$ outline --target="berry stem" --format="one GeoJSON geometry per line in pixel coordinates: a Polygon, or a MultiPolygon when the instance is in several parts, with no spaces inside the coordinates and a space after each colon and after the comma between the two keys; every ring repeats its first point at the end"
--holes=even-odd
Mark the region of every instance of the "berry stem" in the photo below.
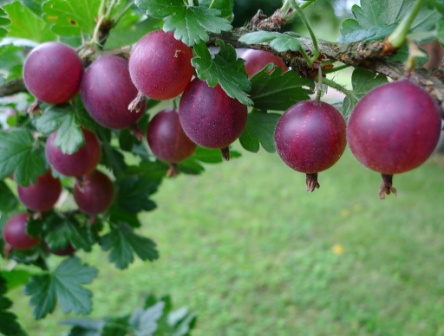
{"type": "Polygon", "coordinates": [[[143,103],[145,100],[146,99],[144,94],[143,93],[139,91],[135,99],[131,101],[131,102],[128,106],[129,111],[136,113],[137,113],[141,112],[141,108],[143,103]]]}
{"type": "Polygon", "coordinates": [[[311,58],[307,61],[308,66],[312,66],[313,62],[315,62],[318,58],[320,54],[317,39],[315,35],[307,18],[301,8],[297,3],[295,0],[290,0],[290,3],[296,12],[307,29],[309,33],[312,40],[313,46],[313,54],[311,58]]]}
{"type": "Polygon", "coordinates": [[[318,81],[316,89],[316,95],[315,100],[319,101],[321,98],[323,94],[323,90],[322,88],[323,82],[322,67],[319,67],[318,70],[318,81]]]}
{"type": "Polygon", "coordinates": [[[225,161],[229,161],[230,160],[230,156],[229,147],[224,147],[220,149],[221,151],[222,156],[225,161]]]}
{"type": "Polygon", "coordinates": [[[394,175],[385,174],[381,174],[382,178],[382,180],[379,193],[379,197],[381,200],[385,199],[385,195],[388,195],[392,193],[396,196],[397,196],[397,189],[392,186],[393,176],[394,175]]]}
{"type": "Polygon", "coordinates": [[[307,173],[306,176],[306,184],[307,192],[312,192],[320,187],[320,185],[318,182],[318,174],[316,173],[307,173]]]}
{"type": "Polygon", "coordinates": [[[407,16],[406,15],[398,25],[395,30],[388,36],[386,41],[388,49],[398,49],[404,44],[407,35],[410,29],[413,22],[420,11],[424,4],[425,0],[417,0],[414,4],[407,16]]]}

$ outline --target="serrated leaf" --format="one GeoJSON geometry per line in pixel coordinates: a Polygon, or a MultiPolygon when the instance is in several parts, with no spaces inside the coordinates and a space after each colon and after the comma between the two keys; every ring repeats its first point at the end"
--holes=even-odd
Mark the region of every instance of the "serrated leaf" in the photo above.
{"type": "Polygon", "coordinates": [[[141,9],[145,11],[148,16],[165,20],[163,29],[168,32],[174,32],[175,39],[180,39],[187,45],[192,46],[196,44],[200,41],[208,41],[209,37],[208,32],[218,34],[222,31],[229,31],[232,27],[227,19],[221,17],[221,11],[217,9],[200,6],[186,6],[182,0],[174,0],[166,2],[163,0],[137,0],[136,5],[141,9]]]}
{"type": "Polygon", "coordinates": [[[253,103],[247,93],[251,87],[246,73],[243,59],[237,57],[235,49],[230,45],[219,40],[215,43],[220,46],[220,50],[213,58],[210,53],[205,43],[201,42],[194,47],[195,56],[192,60],[192,64],[196,69],[197,75],[201,80],[205,80],[209,86],[213,87],[219,84],[229,97],[237,99],[244,105],[252,105],[253,103]]]}
{"type": "Polygon", "coordinates": [[[0,334],[7,336],[16,336],[25,335],[21,327],[17,321],[17,316],[11,312],[7,310],[12,307],[12,303],[9,299],[5,297],[7,291],[6,280],[0,275],[0,322],[1,320],[0,327],[0,334]]]}
{"type": "Polygon", "coordinates": [[[0,38],[1,38],[7,35],[8,31],[6,27],[11,23],[11,22],[6,12],[3,8],[0,7],[0,38]]]}
{"type": "Polygon", "coordinates": [[[17,128],[6,131],[0,131],[0,179],[3,179],[14,173],[14,180],[20,185],[25,186],[36,182],[38,176],[43,175],[46,170],[44,155],[40,148],[36,147],[30,130],[17,128]]]}
{"type": "Polygon", "coordinates": [[[141,10],[146,11],[147,15],[157,18],[162,19],[167,17],[171,15],[177,15],[177,13],[182,11],[185,6],[183,0],[172,0],[168,1],[162,0],[136,0],[135,3],[141,10]]]}
{"type": "Polygon", "coordinates": [[[271,113],[253,112],[248,115],[247,124],[243,135],[244,139],[241,143],[245,149],[256,153],[259,149],[259,142],[266,151],[271,153],[275,152],[274,137],[275,128],[277,123],[281,116],[280,114],[271,113]]]}
{"type": "Polygon", "coordinates": [[[16,197],[11,191],[7,185],[7,184],[2,181],[0,181],[0,211],[3,212],[10,212],[14,210],[17,206],[18,205],[18,201],[16,197]]]}
{"type": "Polygon", "coordinates": [[[132,228],[132,227],[125,223],[119,223],[118,225],[112,226],[111,231],[103,236],[101,239],[101,246],[104,251],[109,251],[109,261],[115,264],[116,267],[120,269],[125,269],[128,265],[134,261],[134,253],[142,260],[148,260],[153,261],[159,257],[158,252],[156,248],[156,244],[150,239],[136,234],[132,228]]]}
{"type": "Polygon", "coordinates": [[[124,160],[124,157],[120,150],[112,146],[107,142],[102,142],[102,153],[101,162],[108,168],[112,171],[114,175],[118,178],[122,176],[127,167],[127,166],[124,160]]]}
{"type": "Polygon", "coordinates": [[[10,43],[0,46],[0,60],[1,58],[0,67],[0,76],[4,78],[7,82],[8,81],[22,77],[22,71],[24,59],[24,55],[23,48],[19,46],[13,44],[14,39],[12,37],[10,43]]]}
{"type": "MultiPolygon", "coordinates": [[[[366,0],[361,2],[361,6],[355,5],[351,8],[355,19],[347,19],[343,24],[341,30],[342,37],[338,41],[348,43],[363,40],[372,40],[381,39],[391,34],[404,17],[408,14],[413,5],[416,0],[366,0]]],[[[410,32],[415,33],[427,31],[433,28],[442,16],[438,11],[423,6],[423,7],[412,24],[410,32]]]]}
{"type": "Polygon", "coordinates": [[[221,12],[221,16],[226,18],[231,21],[232,20],[233,14],[234,0],[199,0],[199,4],[208,8],[211,4],[212,8],[217,9],[221,12]]]}
{"type": "Polygon", "coordinates": [[[245,34],[238,41],[248,44],[256,44],[269,43],[270,47],[279,52],[284,52],[289,50],[294,51],[300,50],[301,46],[297,36],[293,34],[287,33],[283,33],[263,31],[254,32],[245,34]]]}
{"type": "Polygon", "coordinates": [[[49,25],[39,17],[34,14],[31,10],[18,1],[12,3],[2,7],[8,13],[11,23],[8,27],[8,36],[13,37],[19,37],[25,39],[29,39],[40,43],[56,39],[56,35],[51,31],[49,25]]]}
{"type": "Polygon", "coordinates": [[[46,0],[21,0],[22,3],[27,7],[35,14],[40,17],[42,14],[42,3],[46,0]]]}
{"type": "Polygon", "coordinates": [[[117,190],[114,205],[127,211],[137,213],[144,210],[148,211],[153,209],[150,203],[149,196],[157,191],[159,183],[142,177],[127,176],[116,181],[117,190]]]}
{"type": "Polygon", "coordinates": [[[54,216],[49,219],[45,219],[44,230],[45,228],[45,240],[51,250],[56,250],[66,248],[70,244],[77,250],[83,249],[85,251],[91,251],[92,243],[89,238],[87,230],[83,229],[79,222],[73,217],[62,218],[58,216],[54,216]]]}
{"type": "Polygon", "coordinates": [[[343,104],[343,113],[345,117],[348,117],[359,100],[361,98],[367,93],[373,89],[388,82],[387,77],[358,67],[352,72],[352,82],[353,92],[355,96],[353,97],[345,96],[343,104]]]}
{"type": "Polygon", "coordinates": [[[208,32],[219,34],[223,31],[229,31],[232,27],[225,18],[219,17],[221,11],[214,9],[210,9],[203,7],[187,7],[182,11],[173,16],[169,17],[164,24],[163,29],[168,32],[173,31],[176,39],[182,40],[187,45],[192,46],[202,41],[208,41],[209,37],[208,32]]]}
{"type": "Polygon", "coordinates": [[[64,0],[49,0],[44,2],[42,7],[44,20],[50,24],[52,31],[63,36],[74,36],[82,34],[92,34],[92,33],[96,24],[95,18],[96,19],[100,5],[100,0],[78,0],[74,1],[64,0]]]}
{"type": "Polygon", "coordinates": [[[313,93],[314,82],[299,75],[294,71],[288,71],[282,74],[282,70],[278,67],[274,67],[269,65],[262,70],[254,75],[251,79],[252,89],[251,87],[250,95],[255,108],[263,110],[278,110],[282,111],[301,101],[310,99],[309,95],[313,93]]]}
{"type": "Polygon", "coordinates": [[[0,274],[0,278],[2,277],[6,280],[7,286],[7,290],[9,291],[22,286],[25,285],[34,274],[28,271],[19,269],[12,269],[14,270],[6,271],[1,271],[0,274]]]}
{"type": "Polygon", "coordinates": [[[48,135],[56,131],[58,131],[55,141],[55,145],[61,148],[62,153],[71,154],[76,152],[80,146],[84,145],[84,137],[81,129],[76,120],[76,117],[69,105],[54,106],[52,105],[46,109],[42,115],[35,119],[34,123],[37,130],[45,135],[48,135]]]}
{"type": "Polygon", "coordinates": [[[33,312],[36,319],[40,319],[53,312],[58,302],[63,312],[67,313],[72,312],[78,314],[87,314],[91,312],[91,302],[92,292],[82,286],[90,283],[97,275],[97,269],[93,267],[82,265],[80,261],[77,257],[72,257],[66,259],[52,272],[43,275],[33,276],[25,287],[25,294],[31,296],[30,303],[34,308],[33,312]]]}

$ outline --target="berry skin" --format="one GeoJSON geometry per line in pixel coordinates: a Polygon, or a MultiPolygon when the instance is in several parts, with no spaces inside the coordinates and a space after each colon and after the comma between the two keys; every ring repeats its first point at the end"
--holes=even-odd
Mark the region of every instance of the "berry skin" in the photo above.
{"type": "Polygon", "coordinates": [[[60,104],[66,102],[75,96],[79,89],[83,72],[83,64],[73,48],[65,44],[57,42],[46,42],[33,49],[26,58],[23,69],[23,76],[24,82],[28,90],[39,100],[46,103],[55,104],[60,104]]]}
{"type": "Polygon", "coordinates": [[[129,127],[133,125],[142,117],[145,110],[146,100],[143,100],[138,112],[131,112],[127,107],[137,95],[138,91],[130,79],[128,68],[128,61],[118,56],[102,56],[92,63],[86,70],[83,77],[81,87],[81,97],[86,109],[93,119],[105,127],[113,129],[121,129],[129,127]]]}
{"type": "Polygon", "coordinates": [[[161,30],[157,30],[147,34],[137,43],[132,52],[129,61],[129,69],[132,81],[140,92],[152,99],[163,100],[173,98],[182,93],[192,78],[194,71],[191,61],[193,54],[191,48],[180,41],[175,39],[173,33],[167,33],[161,30]]]}
{"type": "Polygon", "coordinates": [[[337,162],[342,155],[346,146],[346,124],[341,114],[332,106],[327,103],[320,101],[310,101],[306,100],[296,104],[287,110],[280,119],[277,124],[275,132],[275,143],[278,155],[288,166],[297,171],[306,173],[307,191],[312,192],[316,188],[320,188],[317,179],[317,173],[329,168],[337,162]]]}
{"type": "Polygon", "coordinates": [[[212,88],[207,85],[207,83],[196,78],[189,85],[182,95],[179,108],[179,113],[180,121],[186,135],[195,143],[204,147],[217,149],[221,149],[225,159],[229,158],[228,146],[240,136],[246,126],[247,118],[247,107],[235,99],[229,97],[219,85],[212,88]]]}
{"type": "Polygon", "coordinates": [[[153,117],[148,126],[147,133],[147,141],[152,151],[157,158],[163,161],[170,163],[170,169],[166,175],[176,175],[176,164],[190,157],[194,152],[197,146],[196,144],[191,141],[185,133],[180,123],[178,112],[173,109],[169,109],[165,110],[162,110],[153,117]]]}
{"type": "Polygon", "coordinates": [[[286,72],[288,69],[283,60],[279,57],[270,52],[262,50],[248,49],[243,55],[242,53],[242,58],[245,59],[245,66],[247,74],[251,78],[255,74],[263,69],[267,64],[272,63],[276,66],[280,67],[282,70],[282,72],[286,72]]]}
{"type": "Polygon", "coordinates": [[[20,186],[17,188],[20,201],[28,208],[34,211],[43,212],[51,210],[59,198],[62,190],[62,187],[59,179],[53,177],[50,170],[48,170],[45,175],[39,176],[35,184],[32,184],[26,187],[20,186]]]}
{"type": "Polygon", "coordinates": [[[79,179],[76,181],[73,192],[74,199],[80,210],[86,213],[94,215],[104,212],[110,207],[114,199],[115,192],[114,185],[108,176],[97,170],[96,170],[79,179]]]}
{"type": "Polygon", "coordinates": [[[77,152],[70,154],[63,153],[60,148],[55,145],[55,140],[57,132],[52,133],[48,138],[46,142],[46,146],[45,150],[47,159],[51,166],[61,174],[65,176],[70,176],[75,177],[84,175],[94,170],[101,158],[101,149],[99,141],[96,135],[90,131],[82,128],[82,130],[85,140],[85,144],[80,147],[77,152]]]}
{"type": "Polygon", "coordinates": [[[382,174],[383,180],[379,194],[381,199],[392,192],[396,195],[396,190],[392,186],[392,175],[402,173],[414,169],[423,163],[432,153],[439,139],[441,128],[441,112],[435,100],[423,89],[406,78],[398,81],[385,84],[374,89],[364,96],[355,107],[348,122],[347,133],[348,142],[353,155],[366,167],[382,174]]]}
{"type": "Polygon", "coordinates": [[[6,223],[3,229],[3,237],[5,241],[8,245],[14,249],[20,250],[24,250],[29,249],[37,245],[40,240],[38,237],[33,237],[29,236],[26,232],[26,228],[29,216],[29,213],[19,213],[10,218],[6,223]]]}

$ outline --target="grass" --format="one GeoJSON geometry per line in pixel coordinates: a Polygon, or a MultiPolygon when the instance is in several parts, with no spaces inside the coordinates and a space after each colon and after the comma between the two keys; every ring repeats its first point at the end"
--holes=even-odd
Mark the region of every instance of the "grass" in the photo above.
{"type": "MultiPolygon", "coordinates": [[[[263,152],[256,155],[245,153],[243,158],[210,167],[204,175],[197,177],[183,176],[165,181],[155,198],[160,208],[143,216],[144,232],[158,243],[162,258],[154,263],[135,262],[127,271],[119,271],[107,263],[106,256],[101,251],[89,256],[81,254],[83,259],[100,268],[99,276],[91,287],[95,291],[93,318],[108,314],[123,314],[142,304],[143,298],[149,292],[160,294],[170,293],[177,307],[185,305],[199,314],[198,325],[193,335],[201,336],[296,335],[400,335],[444,335],[444,205],[444,181],[443,166],[437,158],[411,172],[395,177],[394,184],[400,193],[397,198],[390,196],[383,202],[378,199],[379,175],[363,168],[348,152],[331,170],[320,174],[320,189],[311,194],[305,193],[305,177],[287,168],[277,157],[263,152]]],[[[26,300],[19,291],[14,291],[15,309],[25,327],[35,335],[60,335],[67,329],[56,324],[65,317],[59,312],[41,322],[34,322],[26,300]]]]}

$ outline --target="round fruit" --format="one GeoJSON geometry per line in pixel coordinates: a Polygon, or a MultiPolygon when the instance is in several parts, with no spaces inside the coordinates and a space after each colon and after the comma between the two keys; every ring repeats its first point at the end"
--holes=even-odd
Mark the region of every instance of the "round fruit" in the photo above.
{"type": "Polygon", "coordinates": [[[151,98],[160,100],[173,98],[182,93],[190,81],[193,75],[194,69],[191,63],[191,59],[193,56],[192,49],[180,41],[175,39],[173,33],[167,33],[161,30],[157,30],[147,34],[138,41],[131,54],[129,61],[129,69],[132,81],[140,92],[151,98]]]}
{"type": "Polygon", "coordinates": [[[270,52],[262,50],[249,49],[244,54],[243,52],[242,57],[245,61],[245,66],[248,77],[252,77],[255,74],[263,69],[267,64],[271,63],[281,68],[282,72],[286,72],[288,69],[283,60],[279,57],[270,52]]]}
{"type": "Polygon", "coordinates": [[[51,210],[57,201],[61,193],[62,189],[61,185],[60,180],[53,177],[50,170],[48,170],[45,175],[39,176],[35,184],[32,184],[26,187],[18,186],[18,195],[21,202],[28,208],[34,211],[44,212],[51,210]]]}
{"type": "Polygon", "coordinates": [[[29,216],[29,213],[19,213],[10,218],[6,223],[3,229],[3,237],[6,243],[14,249],[21,250],[25,250],[34,247],[39,241],[39,237],[33,237],[29,236],[26,232],[26,228],[29,216]]]}
{"type": "Polygon", "coordinates": [[[117,56],[102,56],[92,63],[86,70],[83,76],[81,87],[81,96],[85,107],[93,119],[103,126],[113,129],[120,129],[129,127],[133,125],[142,117],[145,110],[145,98],[143,101],[138,112],[133,112],[129,111],[128,106],[137,95],[138,91],[132,82],[129,73],[127,60],[117,56]]]}
{"type": "Polygon", "coordinates": [[[115,192],[113,183],[108,176],[96,170],[79,179],[76,181],[73,192],[74,199],[80,210],[86,213],[94,215],[101,213],[108,209],[111,205],[114,199],[115,192]]]}
{"type": "Polygon", "coordinates": [[[66,102],[76,95],[79,89],[83,71],[83,66],[81,61],[74,49],[67,45],[57,42],[48,42],[42,44],[31,51],[24,62],[23,73],[24,82],[27,88],[38,100],[52,104],[58,104],[66,102]]]}
{"type": "Polygon", "coordinates": [[[317,181],[317,173],[329,168],[337,162],[344,151],[346,144],[346,124],[341,114],[332,106],[324,102],[315,100],[311,101],[306,100],[299,103],[288,109],[278,121],[275,132],[275,143],[278,155],[288,166],[295,170],[306,174],[307,191],[311,192],[320,187],[317,181]]]}
{"type": "Polygon", "coordinates": [[[86,142],[79,148],[77,152],[70,154],[63,153],[60,148],[55,145],[55,139],[57,135],[57,132],[52,133],[48,138],[46,144],[46,157],[51,166],[61,174],[67,176],[82,176],[94,170],[100,160],[101,154],[101,150],[99,141],[96,135],[88,130],[82,129],[83,134],[86,142]]]}
{"type": "Polygon", "coordinates": [[[372,170],[379,172],[383,175],[383,183],[380,192],[380,198],[384,198],[386,194],[397,191],[391,186],[392,175],[405,172],[415,168],[422,164],[432,153],[439,139],[441,128],[441,112],[435,100],[424,90],[407,79],[385,84],[376,88],[363,97],[353,110],[349,120],[347,134],[349,145],[354,156],[365,166],[372,170]]]}
{"type": "Polygon", "coordinates": [[[197,146],[196,144],[191,141],[182,129],[177,111],[173,109],[168,109],[159,112],[153,117],[148,126],[147,133],[147,138],[149,146],[156,157],[163,161],[170,163],[171,165],[167,175],[175,175],[176,171],[175,164],[184,160],[191,156],[194,152],[197,146]]]}
{"type": "Polygon", "coordinates": [[[195,143],[204,147],[211,148],[220,148],[225,159],[229,158],[228,146],[240,136],[246,126],[247,116],[247,107],[235,99],[229,97],[219,85],[213,88],[209,87],[206,82],[195,78],[188,86],[181,98],[179,110],[179,115],[181,124],[187,136],[195,143]]]}

